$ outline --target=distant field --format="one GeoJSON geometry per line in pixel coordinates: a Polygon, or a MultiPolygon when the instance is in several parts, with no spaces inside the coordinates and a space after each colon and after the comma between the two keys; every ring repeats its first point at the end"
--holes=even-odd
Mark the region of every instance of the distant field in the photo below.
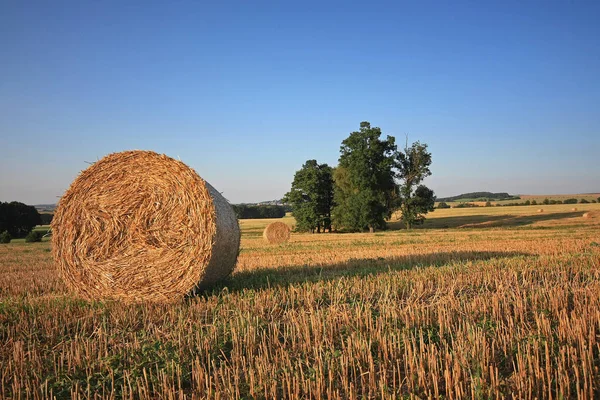
{"type": "MultiPolygon", "coordinates": [[[[496,207],[481,207],[450,209],[437,209],[429,215],[423,226],[416,229],[431,228],[459,228],[465,225],[481,223],[483,227],[530,227],[572,224],[587,211],[600,209],[600,204],[568,204],[496,207]],[[540,214],[538,210],[544,210],[540,214]],[[574,207],[578,211],[573,211],[574,207]]],[[[391,223],[392,228],[402,228],[400,223],[391,223]]]]}
{"type": "Polygon", "coordinates": [[[559,200],[563,201],[567,199],[573,198],[580,199],[585,199],[589,201],[596,200],[600,197],[600,193],[593,194],[584,194],[562,195],[519,195],[524,201],[528,200],[532,201],[535,200],[538,202],[540,202],[547,198],[550,200],[559,200]]]}
{"type": "MultiPolygon", "coordinates": [[[[545,199],[561,201],[574,198],[578,200],[583,199],[589,201],[596,200],[600,197],[600,193],[596,193],[594,194],[578,194],[556,195],[518,195],[521,199],[499,200],[491,200],[492,205],[500,204],[519,203],[527,201],[535,201],[538,203],[542,203],[545,199]]],[[[482,199],[479,198],[475,199],[462,199],[459,201],[450,201],[446,202],[449,206],[454,206],[460,203],[472,203],[481,206],[485,206],[486,201],[482,201],[482,199]]],[[[437,201],[436,205],[440,203],[437,201]]]]}
{"type": "MultiPolygon", "coordinates": [[[[36,226],[33,230],[43,232],[44,234],[50,229],[50,225],[38,225],[40,226],[36,226]]],[[[11,240],[11,244],[16,243],[25,243],[25,239],[23,238],[17,238],[11,240]]],[[[50,237],[46,237],[42,238],[42,242],[50,241],[50,237]]]]}
{"type": "MultiPolygon", "coordinates": [[[[600,204],[473,208],[435,210],[423,226],[408,232],[395,220],[387,232],[348,234],[293,234],[289,244],[269,245],[261,239],[262,230],[271,220],[242,220],[242,247],[235,273],[228,281],[194,298],[173,305],[139,304],[82,300],[67,291],[57,275],[50,253],[50,242],[0,244],[0,398],[155,398],[174,399],[287,398],[376,399],[421,398],[596,398],[600,397],[600,204]]],[[[292,217],[283,220],[293,226],[292,217]]]]}

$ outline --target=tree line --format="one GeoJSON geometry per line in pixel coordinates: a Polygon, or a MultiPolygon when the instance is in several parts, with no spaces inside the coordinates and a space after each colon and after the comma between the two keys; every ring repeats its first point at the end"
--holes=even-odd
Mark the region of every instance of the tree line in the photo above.
{"type": "Polygon", "coordinates": [[[17,202],[0,202],[0,233],[4,234],[3,238],[21,238],[26,236],[37,225],[42,225],[42,220],[40,214],[33,206],[29,206],[23,203],[17,202]]]}
{"type": "Polygon", "coordinates": [[[430,175],[431,155],[426,144],[416,142],[399,149],[393,136],[382,137],[381,129],[366,122],[361,122],[359,130],[351,133],[341,144],[338,165],[334,167],[319,163],[315,160],[309,160],[296,172],[289,192],[285,194],[283,201],[292,205],[292,213],[297,222],[296,229],[300,231],[320,232],[331,231],[335,228],[351,231],[373,231],[377,229],[387,229],[386,221],[398,210],[407,229],[424,222],[426,214],[434,209],[435,196],[433,191],[422,184],[423,180],[430,175]]]}
{"type": "Polygon", "coordinates": [[[285,206],[277,205],[254,205],[238,204],[232,206],[236,215],[238,219],[252,219],[275,218],[281,218],[285,216],[287,210],[285,206]]]}

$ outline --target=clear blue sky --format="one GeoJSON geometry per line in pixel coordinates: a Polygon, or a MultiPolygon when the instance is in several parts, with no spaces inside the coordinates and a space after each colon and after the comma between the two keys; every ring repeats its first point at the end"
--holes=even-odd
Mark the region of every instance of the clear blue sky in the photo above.
{"type": "Polygon", "coordinates": [[[425,182],[441,196],[481,190],[542,194],[600,192],[600,1],[423,1],[352,4],[348,2],[241,2],[25,1],[3,1],[0,6],[0,199],[53,204],[87,163],[114,151],[148,149],[182,159],[233,202],[250,202],[280,198],[289,188],[294,173],[308,158],[336,165],[341,141],[365,119],[402,141],[405,136],[428,143],[433,154],[432,177],[425,182]]]}

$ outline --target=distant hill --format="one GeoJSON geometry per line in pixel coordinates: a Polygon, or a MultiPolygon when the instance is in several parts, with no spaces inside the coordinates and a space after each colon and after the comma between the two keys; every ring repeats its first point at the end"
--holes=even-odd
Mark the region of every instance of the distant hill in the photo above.
{"type": "Polygon", "coordinates": [[[56,206],[56,204],[38,204],[33,206],[40,212],[52,212],[55,210],[56,206]]]}
{"type": "Polygon", "coordinates": [[[250,205],[257,206],[276,205],[287,205],[281,200],[271,200],[269,201],[265,201],[253,203],[240,203],[235,205],[250,205]]]}
{"type": "Polygon", "coordinates": [[[512,200],[516,200],[521,198],[518,196],[514,196],[504,192],[500,193],[484,192],[472,192],[470,193],[466,193],[455,196],[442,198],[437,198],[437,202],[445,202],[468,201],[489,201],[512,200]]]}

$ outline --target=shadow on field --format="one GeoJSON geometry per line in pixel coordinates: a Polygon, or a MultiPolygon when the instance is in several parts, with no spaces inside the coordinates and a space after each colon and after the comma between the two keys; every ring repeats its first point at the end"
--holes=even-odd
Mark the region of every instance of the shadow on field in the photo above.
{"type": "MultiPolygon", "coordinates": [[[[530,225],[539,222],[572,218],[578,217],[582,217],[585,211],[579,211],[575,212],[549,213],[544,212],[538,214],[517,216],[511,215],[473,215],[450,217],[435,218],[427,219],[423,225],[414,227],[417,229],[434,229],[457,228],[483,228],[506,227],[516,227],[530,225]]],[[[405,229],[401,221],[396,221],[389,223],[389,228],[394,230],[405,229]]]]}
{"type": "Polygon", "coordinates": [[[347,261],[333,264],[296,266],[258,269],[251,271],[236,273],[226,280],[216,285],[199,292],[198,296],[207,297],[219,293],[225,286],[230,291],[240,291],[246,289],[260,289],[274,287],[285,286],[307,282],[327,281],[347,277],[360,277],[381,274],[393,271],[407,270],[418,267],[439,267],[457,262],[479,261],[500,258],[526,257],[532,254],[517,252],[470,252],[461,251],[411,255],[383,258],[351,259],[347,261]]]}

